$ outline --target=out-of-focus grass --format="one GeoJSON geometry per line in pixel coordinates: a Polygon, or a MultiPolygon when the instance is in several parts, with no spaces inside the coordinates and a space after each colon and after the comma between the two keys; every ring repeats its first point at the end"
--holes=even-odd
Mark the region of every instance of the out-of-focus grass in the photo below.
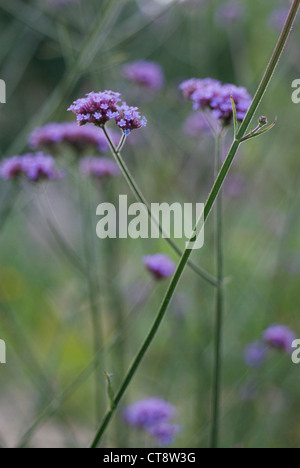
{"type": "MultiPolygon", "coordinates": [[[[121,9],[120,2],[84,2],[80,10],[67,9],[63,15],[44,8],[43,3],[0,0],[1,26],[0,77],[7,81],[8,103],[0,108],[1,154],[9,156],[26,148],[26,135],[32,127],[53,120],[71,119],[66,110],[72,100],[92,90],[109,89],[120,90],[128,102],[139,106],[149,121],[147,129],[139,131],[137,144],[125,147],[124,156],[149,201],[205,201],[213,180],[213,143],[208,136],[198,140],[189,139],[182,131],[182,125],[190,110],[190,104],[182,101],[176,86],[185,78],[209,76],[248,87],[253,93],[278,34],[269,26],[268,17],[274,5],[256,0],[243,1],[248,11],[246,22],[229,31],[215,23],[215,10],[221,1],[208,2],[204,7],[173,5],[156,19],[145,15],[138,8],[139,2],[129,1],[121,9]],[[152,102],[145,92],[139,92],[121,78],[120,68],[123,62],[140,58],[155,60],[163,66],[166,74],[166,87],[152,102]]],[[[298,56],[299,30],[298,23],[261,108],[261,113],[279,121],[272,132],[242,147],[231,173],[243,177],[244,187],[238,198],[226,196],[225,217],[226,312],[224,346],[224,384],[222,408],[222,446],[287,447],[298,446],[299,372],[289,357],[274,353],[260,371],[248,370],[242,358],[246,344],[259,338],[263,329],[274,322],[288,324],[299,334],[298,310],[300,259],[298,206],[299,168],[298,158],[299,134],[297,126],[299,107],[291,102],[291,83],[299,74],[298,56]],[[251,400],[245,400],[246,383],[256,378],[256,393],[251,400]]],[[[43,190],[26,188],[20,195],[1,236],[0,261],[0,337],[7,342],[7,365],[0,368],[1,403],[12,411],[16,424],[12,429],[1,419],[0,435],[12,446],[46,406],[78,376],[93,358],[86,286],[83,275],[63,256],[46,220],[53,215],[39,206],[43,190]]],[[[170,400],[179,410],[178,419],[183,428],[176,442],[177,447],[202,447],[208,444],[212,357],[213,289],[187,270],[165,322],[129,390],[127,401],[156,394],[170,400]]],[[[145,254],[160,251],[172,254],[163,240],[123,240],[112,242],[98,240],[103,328],[108,341],[118,323],[114,290],[121,296],[122,313],[126,317],[124,362],[128,366],[150,325],[167,285],[151,285],[140,258],[145,254]],[[150,293],[136,309],[135,304],[148,289],[150,293]]],[[[77,443],[85,445],[94,428],[92,388],[93,380],[90,375],[60,406],[51,424],[69,434],[69,423],[76,432],[80,426],[77,443]]],[[[49,199],[65,240],[81,259],[82,253],[77,195],[71,175],[67,180],[49,188],[49,199]]],[[[131,195],[124,181],[120,178],[108,183],[105,192],[94,191],[91,209],[94,213],[98,203],[117,199],[118,193],[131,195]]],[[[193,261],[213,272],[213,227],[210,219],[207,225],[205,247],[193,255],[193,261]]],[[[106,351],[106,370],[112,373],[115,387],[121,378],[116,345],[106,351]]],[[[116,446],[116,426],[129,430],[117,419],[107,435],[106,446],[116,446]]],[[[128,444],[134,446],[145,444],[145,440],[132,431],[128,444]]],[[[70,439],[58,438],[56,445],[75,443],[70,439]]],[[[47,445],[47,424],[42,431],[42,443],[47,445]]],[[[1,182],[0,191],[5,196],[9,184],[1,182]]],[[[103,401],[105,397],[105,381],[103,377],[103,401]]]]}

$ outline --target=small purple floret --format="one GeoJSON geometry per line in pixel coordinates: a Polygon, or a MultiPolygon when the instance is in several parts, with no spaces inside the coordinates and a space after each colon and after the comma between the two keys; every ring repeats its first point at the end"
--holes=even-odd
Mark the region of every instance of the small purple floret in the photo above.
{"type": "Polygon", "coordinates": [[[164,74],[161,66],[154,62],[150,61],[136,61],[124,65],[122,71],[124,77],[133,82],[151,90],[154,91],[160,90],[164,84],[164,74]]]}
{"type": "Polygon", "coordinates": [[[150,255],[143,257],[143,262],[149,272],[151,272],[156,279],[161,279],[166,278],[172,276],[175,272],[176,268],[176,264],[172,261],[168,255],[162,254],[158,254],[150,255]]]}

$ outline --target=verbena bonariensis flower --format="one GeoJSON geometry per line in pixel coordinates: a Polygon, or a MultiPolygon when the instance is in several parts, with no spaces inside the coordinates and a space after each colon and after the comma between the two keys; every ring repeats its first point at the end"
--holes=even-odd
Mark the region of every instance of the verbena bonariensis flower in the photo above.
{"type": "Polygon", "coordinates": [[[23,176],[32,181],[36,181],[48,179],[59,179],[62,177],[62,173],[57,170],[54,159],[50,156],[48,156],[41,152],[34,154],[30,153],[22,156],[15,156],[11,158],[4,159],[0,166],[0,176],[4,179],[16,179],[23,176]]]}
{"type": "MultiPolygon", "coordinates": [[[[100,152],[106,152],[109,148],[107,141],[103,132],[99,132],[95,126],[89,125],[82,127],[78,126],[75,122],[64,122],[62,123],[49,123],[42,127],[37,128],[29,135],[29,144],[32,149],[43,147],[53,148],[53,146],[65,143],[71,146],[78,151],[82,151],[89,147],[94,147],[100,152]]],[[[116,139],[115,135],[110,135],[114,140],[116,139]]]]}
{"type": "Polygon", "coordinates": [[[92,123],[98,126],[102,126],[111,120],[119,116],[118,104],[120,101],[120,93],[105,90],[107,91],[97,93],[93,92],[87,94],[85,98],[81,98],[75,101],[68,109],[76,114],[79,125],[84,125],[87,123],[92,123]]]}
{"type": "Polygon", "coordinates": [[[274,348],[277,348],[284,351],[288,353],[292,353],[292,343],[296,337],[295,333],[288,327],[283,325],[273,324],[267,329],[263,332],[263,339],[265,343],[274,348]]]}
{"type": "Polygon", "coordinates": [[[173,418],[176,414],[176,410],[174,406],[170,403],[162,399],[155,397],[150,397],[152,398],[143,399],[136,402],[130,405],[124,410],[123,415],[124,420],[131,426],[145,429],[154,425],[160,422],[166,422],[173,418]]]}
{"type": "Polygon", "coordinates": [[[267,348],[266,344],[258,341],[252,343],[247,346],[244,353],[244,357],[245,361],[248,366],[256,368],[260,367],[266,357],[268,349],[267,348]]]}
{"type": "Polygon", "coordinates": [[[146,267],[151,274],[157,279],[161,279],[166,278],[172,276],[175,272],[176,268],[176,264],[172,261],[168,255],[157,253],[159,254],[149,255],[144,257],[143,262],[146,267]]]}
{"type": "Polygon", "coordinates": [[[227,27],[233,24],[241,21],[245,19],[246,14],[246,10],[244,5],[239,2],[235,1],[229,1],[220,5],[220,6],[217,10],[216,15],[216,19],[220,25],[227,27]]]}
{"type": "Polygon", "coordinates": [[[149,434],[157,439],[160,445],[166,445],[172,443],[175,436],[179,433],[180,429],[179,425],[170,423],[170,421],[177,413],[175,407],[171,404],[162,399],[153,397],[138,401],[127,407],[123,413],[123,418],[130,426],[146,430],[149,434]]]}
{"type": "Polygon", "coordinates": [[[164,75],[162,67],[158,64],[154,62],[150,61],[142,61],[142,60],[126,64],[123,66],[122,71],[123,76],[129,80],[151,90],[155,91],[159,90],[163,87],[164,83],[164,75]]]}
{"type": "Polygon", "coordinates": [[[131,130],[140,128],[146,126],[147,122],[145,116],[141,117],[137,107],[128,106],[125,102],[120,102],[120,94],[112,91],[96,92],[89,93],[86,98],[82,98],[75,101],[68,109],[76,114],[78,123],[81,126],[87,123],[92,123],[99,127],[103,127],[109,120],[114,120],[116,123],[123,131],[127,136],[131,130]]]}
{"type": "Polygon", "coordinates": [[[90,176],[98,178],[113,177],[119,175],[120,171],[118,165],[110,159],[101,157],[86,157],[81,160],[79,167],[80,172],[85,176],[90,176]]]}
{"type": "Polygon", "coordinates": [[[133,129],[138,129],[147,125],[146,117],[141,117],[140,113],[138,112],[138,108],[128,106],[125,102],[119,109],[119,115],[115,119],[117,124],[124,132],[127,136],[133,129]]]}
{"type": "Polygon", "coordinates": [[[180,425],[176,424],[172,424],[168,422],[163,421],[157,423],[152,426],[151,425],[148,429],[149,434],[156,438],[158,441],[159,445],[163,446],[171,444],[174,442],[175,437],[180,431],[181,430],[180,425]]]}
{"type": "Polygon", "coordinates": [[[180,89],[182,90],[184,97],[193,101],[193,106],[194,110],[210,110],[213,118],[220,120],[223,126],[230,124],[233,114],[231,99],[231,95],[235,103],[238,121],[243,121],[252,101],[250,95],[244,87],[237,87],[231,84],[225,84],[213,79],[197,79],[193,78],[184,82],[180,85],[180,89]]]}

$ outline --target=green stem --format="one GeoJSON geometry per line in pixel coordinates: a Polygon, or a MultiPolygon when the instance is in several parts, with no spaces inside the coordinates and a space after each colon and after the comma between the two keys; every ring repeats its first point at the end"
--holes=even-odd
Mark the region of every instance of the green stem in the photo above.
{"type": "MultiPolygon", "coordinates": [[[[287,19],[270,61],[250,107],[238,133],[237,139],[235,139],[224,162],[210,194],[204,208],[204,223],[207,219],[216,199],[220,191],[240,144],[240,140],[244,135],[250,123],[269,84],[277,65],[282,51],[286,43],[299,7],[300,0],[294,0],[287,19]]],[[[134,375],[158,330],[186,266],[192,251],[186,249],[183,254],[169,286],[161,306],[150,330],[145,340],[130,367],[119,390],[116,395],[114,403],[114,408],[107,411],[90,447],[96,449],[111,419],[134,375]]],[[[202,222],[202,216],[198,223],[202,222]]]]}
{"type": "MultiPolygon", "coordinates": [[[[87,232],[92,231],[91,215],[90,210],[90,204],[85,202],[83,190],[81,190],[80,196],[83,246],[84,250],[86,271],[85,270],[88,290],[88,294],[90,309],[93,340],[93,351],[100,361],[100,355],[102,343],[102,330],[99,306],[99,286],[97,278],[97,272],[96,267],[93,268],[95,260],[93,245],[93,239],[87,237],[87,232]]],[[[103,397],[102,394],[102,387],[103,375],[98,365],[95,369],[95,407],[96,421],[101,413],[103,397]]],[[[89,188],[86,184],[87,190],[86,196],[89,195],[89,188]]],[[[90,201],[90,197],[88,196],[88,202],[90,201]]],[[[103,365],[104,370],[104,362],[103,365]]]]}
{"type": "MultiPolygon", "coordinates": [[[[110,149],[120,168],[127,182],[134,194],[137,200],[141,203],[146,207],[148,216],[150,220],[156,224],[162,237],[163,237],[177,254],[177,255],[181,256],[182,252],[172,239],[165,235],[161,226],[158,220],[154,219],[151,213],[151,209],[150,205],[145,198],[136,183],[126,164],[121,155],[121,150],[125,142],[125,137],[122,138],[120,143],[116,149],[105,127],[103,127],[103,130],[110,147],[110,149]]],[[[216,279],[204,270],[200,268],[193,263],[192,262],[188,262],[189,267],[196,273],[205,280],[212,285],[216,287],[218,283],[216,279]]]]}
{"type": "MultiPolygon", "coordinates": [[[[219,285],[216,291],[216,301],[215,336],[214,377],[212,393],[213,397],[212,402],[212,423],[211,444],[211,448],[218,448],[219,423],[220,397],[221,389],[221,368],[222,364],[221,360],[222,344],[222,333],[224,310],[224,293],[223,280],[224,276],[223,267],[223,243],[222,239],[223,231],[223,208],[222,191],[220,190],[216,203],[215,231],[216,241],[216,260],[217,276],[219,283],[219,285]]],[[[221,158],[222,152],[222,134],[220,133],[216,138],[215,172],[215,176],[216,178],[221,168],[222,162],[221,158]]]]}

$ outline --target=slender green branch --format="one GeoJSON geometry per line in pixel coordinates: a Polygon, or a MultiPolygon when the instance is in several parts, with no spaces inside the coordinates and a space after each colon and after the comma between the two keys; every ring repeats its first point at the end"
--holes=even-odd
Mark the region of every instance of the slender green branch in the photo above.
{"type": "MultiPolygon", "coordinates": [[[[149,219],[156,224],[162,237],[163,237],[177,254],[177,255],[181,256],[182,252],[172,239],[171,239],[164,233],[159,221],[152,216],[151,209],[150,205],[145,198],[136,183],[126,164],[121,155],[120,149],[122,148],[125,142],[125,138],[123,137],[117,149],[115,147],[105,127],[103,127],[103,130],[110,147],[111,151],[119,166],[127,182],[134,194],[138,201],[142,203],[146,208],[149,219]]],[[[214,286],[217,286],[218,283],[216,279],[204,270],[200,268],[193,263],[188,261],[188,264],[192,270],[209,283],[214,286]]]]}
{"type": "MultiPolygon", "coordinates": [[[[100,361],[100,357],[102,342],[102,328],[99,304],[98,295],[99,297],[99,287],[96,268],[93,267],[95,260],[94,256],[92,239],[87,237],[87,233],[92,232],[90,206],[90,204],[85,202],[84,195],[89,195],[89,188],[86,184],[87,190],[85,194],[80,189],[80,204],[82,224],[82,235],[84,252],[85,256],[86,276],[90,309],[93,340],[93,347],[94,353],[100,361]]],[[[99,369],[95,369],[95,405],[96,419],[98,418],[102,408],[102,390],[103,372],[99,369]]],[[[88,203],[91,197],[87,196],[88,203]]],[[[104,361],[102,363],[104,369],[104,361]]]]}
{"type": "MultiPolygon", "coordinates": [[[[237,135],[238,140],[235,139],[224,162],[210,194],[204,208],[204,222],[206,221],[221,189],[240,144],[240,139],[244,136],[249,125],[269,84],[287,40],[299,8],[300,0],[294,0],[287,19],[270,61],[250,107],[237,135]]],[[[192,252],[191,250],[186,249],[183,254],[169,286],[157,315],[151,328],[145,340],[132,363],[116,396],[114,402],[114,408],[107,411],[90,447],[96,448],[107,428],[116,409],[128,387],[135,373],[143,359],[157,332],[163,319],[192,252]]],[[[201,216],[194,231],[196,231],[198,226],[203,220],[203,216],[201,216]]],[[[191,239],[195,236],[193,234],[191,239]]]]}
{"type": "MultiPolygon", "coordinates": [[[[224,275],[223,268],[223,211],[222,191],[220,190],[216,203],[215,231],[216,243],[216,261],[217,277],[219,281],[219,285],[216,291],[216,306],[215,329],[215,336],[214,334],[215,345],[213,386],[212,391],[212,423],[211,444],[211,448],[218,448],[219,430],[220,394],[221,388],[221,371],[222,334],[224,310],[224,292],[223,279],[224,275]]],[[[216,138],[215,172],[215,177],[217,177],[222,164],[222,134],[220,133],[216,138]]]]}

